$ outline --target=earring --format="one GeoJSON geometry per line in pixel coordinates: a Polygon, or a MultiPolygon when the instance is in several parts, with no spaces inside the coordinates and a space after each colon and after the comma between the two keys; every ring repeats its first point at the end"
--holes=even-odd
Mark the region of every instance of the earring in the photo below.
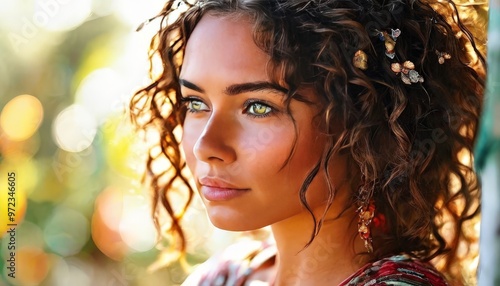
{"type": "Polygon", "coordinates": [[[370,225],[374,217],[375,211],[375,205],[373,200],[371,200],[367,203],[365,202],[361,202],[357,210],[359,218],[358,223],[358,230],[360,237],[364,242],[365,247],[369,253],[373,253],[373,246],[372,242],[371,229],[370,225]]]}

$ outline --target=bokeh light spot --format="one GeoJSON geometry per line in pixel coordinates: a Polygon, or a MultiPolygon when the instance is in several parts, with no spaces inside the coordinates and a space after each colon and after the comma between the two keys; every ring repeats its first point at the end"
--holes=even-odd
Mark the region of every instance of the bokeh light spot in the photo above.
{"type": "Polygon", "coordinates": [[[98,123],[102,123],[113,111],[122,111],[123,102],[120,98],[121,91],[124,84],[123,80],[120,77],[115,71],[109,68],[95,70],[83,79],[76,93],[76,102],[81,105],[92,114],[98,123]]]}
{"type": "Polygon", "coordinates": [[[89,223],[85,216],[74,210],[63,207],[60,207],[55,210],[53,215],[49,219],[45,227],[44,232],[45,241],[51,250],[63,256],[70,256],[79,253],[82,248],[88,240],[90,236],[89,223]]]}
{"type": "Polygon", "coordinates": [[[62,149],[69,152],[79,152],[84,150],[92,144],[97,132],[97,124],[95,118],[82,106],[74,104],[61,111],[55,120],[53,127],[53,134],[56,144],[62,149]]]}
{"type": "Polygon", "coordinates": [[[26,247],[36,248],[43,249],[45,246],[44,239],[42,230],[39,226],[32,222],[25,220],[17,227],[17,240],[16,242],[19,248],[26,247]]]}
{"type": "Polygon", "coordinates": [[[17,263],[23,266],[18,268],[16,279],[19,285],[26,286],[35,285],[39,285],[44,279],[47,276],[50,265],[49,257],[42,249],[33,247],[26,247],[18,250],[16,254],[17,258],[17,263]]]}
{"type": "Polygon", "coordinates": [[[41,103],[35,96],[24,94],[15,97],[5,105],[0,116],[0,126],[9,139],[15,141],[22,141],[27,139],[33,135],[39,127],[43,117],[43,108],[41,103]]]}
{"type": "Polygon", "coordinates": [[[123,241],[120,235],[118,228],[122,214],[123,198],[122,192],[118,189],[112,187],[108,187],[98,196],[94,213],[92,217],[92,237],[97,247],[108,257],[117,261],[122,260],[128,251],[128,247],[123,241]]]}
{"type": "Polygon", "coordinates": [[[147,251],[153,248],[156,242],[156,231],[150,215],[150,211],[146,199],[139,195],[125,195],[123,199],[123,215],[119,227],[120,234],[124,242],[132,249],[136,251],[147,251]]]}
{"type": "Polygon", "coordinates": [[[51,277],[51,281],[50,285],[57,286],[86,286],[97,285],[99,284],[92,283],[93,269],[85,262],[75,258],[69,258],[65,259],[57,259],[54,266],[51,277]]]}

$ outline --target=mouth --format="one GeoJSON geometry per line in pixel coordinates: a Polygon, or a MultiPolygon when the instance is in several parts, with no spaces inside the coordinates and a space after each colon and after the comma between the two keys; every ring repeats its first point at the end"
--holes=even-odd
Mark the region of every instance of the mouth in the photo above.
{"type": "Polygon", "coordinates": [[[198,180],[201,186],[200,193],[206,200],[211,201],[226,201],[240,196],[246,193],[251,190],[248,188],[241,188],[233,184],[223,180],[215,178],[204,177],[198,180]]]}

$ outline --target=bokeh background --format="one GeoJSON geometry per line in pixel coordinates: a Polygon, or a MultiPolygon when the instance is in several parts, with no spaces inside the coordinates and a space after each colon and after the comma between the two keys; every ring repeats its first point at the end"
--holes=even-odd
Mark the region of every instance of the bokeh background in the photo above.
{"type": "MultiPolygon", "coordinates": [[[[63,286],[110,285],[179,285],[187,274],[178,261],[164,267],[170,256],[161,249],[169,245],[156,245],[156,233],[150,216],[149,195],[147,188],[141,185],[147,141],[134,133],[126,112],[129,99],[135,91],[149,82],[147,53],[150,38],[158,29],[159,21],[152,21],[139,32],[134,31],[141,23],[157,14],[164,4],[164,0],[0,0],[0,234],[3,238],[0,247],[0,285],[59,285],[63,286]],[[5,262],[8,254],[7,176],[9,172],[16,172],[16,279],[9,278],[5,262]]],[[[186,216],[187,231],[190,238],[187,262],[192,265],[202,262],[212,253],[221,249],[238,236],[215,229],[208,223],[199,200],[193,206],[186,216]]],[[[485,43],[487,3],[463,2],[477,13],[475,20],[478,37],[485,43]]]]}
{"type": "MultiPolygon", "coordinates": [[[[4,236],[0,248],[0,285],[56,285],[67,286],[106,285],[178,285],[184,278],[185,272],[176,261],[169,267],[162,267],[166,259],[156,246],[156,234],[150,215],[148,190],[141,183],[146,145],[132,129],[126,112],[130,97],[138,89],[148,83],[148,68],[147,52],[150,39],[159,27],[159,21],[152,22],[139,32],[135,31],[140,23],[156,15],[164,5],[162,0],[133,1],[127,0],[0,0],[0,218],[0,236],[4,236]],[[16,172],[16,279],[9,278],[5,263],[8,257],[7,212],[7,173],[16,172]]],[[[213,251],[222,247],[232,239],[230,234],[215,230],[209,224],[198,201],[187,216],[192,239],[188,263],[193,264],[201,262],[213,251]]]]}

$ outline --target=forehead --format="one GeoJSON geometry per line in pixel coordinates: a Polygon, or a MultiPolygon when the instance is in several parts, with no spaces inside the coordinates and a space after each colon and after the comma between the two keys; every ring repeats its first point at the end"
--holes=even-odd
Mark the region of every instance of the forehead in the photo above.
{"type": "Polygon", "coordinates": [[[249,81],[264,80],[268,79],[267,74],[267,65],[270,57],[256,45],[253,38],[252,27],[252,23],[247,19],[243,17],[215,16],[210,14],[204,16],[196,26],[187,43],[181,73],[181,77],[192,81],[201,80],[223,80],[233,83],[245,81],[249,81]]]}

